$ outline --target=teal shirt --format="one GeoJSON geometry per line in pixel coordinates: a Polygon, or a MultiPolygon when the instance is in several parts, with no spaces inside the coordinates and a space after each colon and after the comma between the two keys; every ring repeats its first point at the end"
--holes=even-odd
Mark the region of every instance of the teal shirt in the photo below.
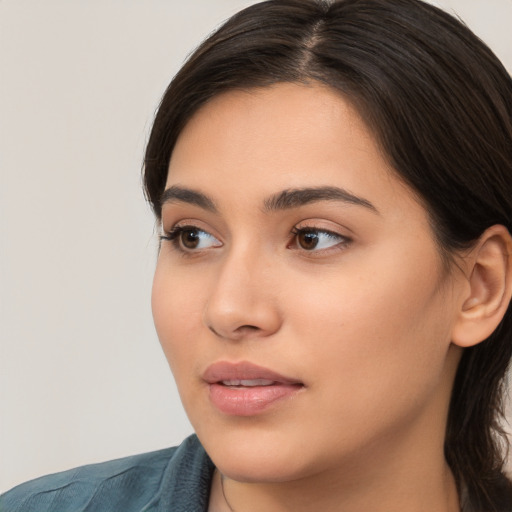
{"type": "Polygon", "coordinates": [[[194,434],[185,440],[180,446],[97,464],[89,465],[39,478],[17,486],[0,497],[0,512],[181,512],[207,512],[211,481],[215,467],[194,434]]]}

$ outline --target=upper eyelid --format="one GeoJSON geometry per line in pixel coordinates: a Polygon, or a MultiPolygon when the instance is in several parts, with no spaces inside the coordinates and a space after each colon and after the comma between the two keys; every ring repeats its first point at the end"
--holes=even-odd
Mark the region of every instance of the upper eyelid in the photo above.
{"type": "Polygon", "coordinates": [[[312,226],[304,226],[302,227],[294,227],[292,231],[295,232],[311,231],[312,232],[324,233],[345,238],[349,238],[349,237],[332,229],[318,227],[312,226]]]}
{"type": "Polygon", "coordinates": [[[203,231],[211,235],[216,237],[212,228],[208,226],[206,226],[204,222],[198,219],[190,218],[191,219],[185,218],[184,219],[172,222],[161,222],[161,229],[163,233],[170,233],[178,229],[184,229],[188,228],[203,231]],[[167,225],[171,226],[168,228],[164,227],[167,225]]]}
{"type": "Polygon", "coordinates": [[[352,242],[353,238],[344,234],[337,232],[332,230],[312,227],[305,227],[301,228],[293,228],[292,233],[295,237],[299,235],[304,232],[308,232],[320,234],[324,234],[330,237],[339,239],[341,241],[338,243],[345,243],[352,242]]]}
{"type": "Polygon", "coordinates": [[[296,223],[293,228],[293,231],[306,231],[308,230],[327,233],[347,239],[353,239],[354,235],[353,231],[347,227],[331,221],[327,221],[334,226],[332,227],[323,225],[321,220],[312,219],[310,220],[306,220],[296,223]]]}
{"type": "Polygon", "coordinates": [[[209,230],[193,224],[184,223],[182,225],[178,223],[173,225],[170,230],[164,230],[164,234],[169,235],[173,235],[180,232],[190,230],[195,230],[199,232],[204,233],[210,237],[214,238],[218,241],[218,237],[209,230]]]}

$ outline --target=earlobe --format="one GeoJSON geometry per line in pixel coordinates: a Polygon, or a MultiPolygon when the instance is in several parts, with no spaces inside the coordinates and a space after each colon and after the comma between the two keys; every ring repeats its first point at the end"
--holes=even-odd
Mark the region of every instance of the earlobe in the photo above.
{"type": "Polygon", "coordinates": [[[501,225],[496,225],[489,228],[484,232],[466,260],[467,267],[467,285],[465,294],[462,298],[459,312],[452,331],[452,342],[461,347],[468,347],[473,346],[487,339],[498,326],[506,312],[512,296],[512,238],[507,229],[501,225]]]}

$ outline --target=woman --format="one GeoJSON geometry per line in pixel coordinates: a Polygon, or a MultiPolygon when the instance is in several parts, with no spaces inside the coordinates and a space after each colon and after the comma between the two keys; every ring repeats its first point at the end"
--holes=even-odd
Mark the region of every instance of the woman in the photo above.
{"type": "Polygon", "coordinates": [[[497,59],[468,29],[446,14],[417,0],[342,0],[331,3],[297,0],[275,0],[254,5],[232,18],[196,50],[168,88],[160,106],[147,148],[144,174],[146,193],[163,231],[152,296],[155,325],[196,435],[177,448],[67,472],[20,486],[4,497],[5,510],[248,510],[503,511],[512,509],[511,486],[504,474],[501,423],[504,376],[511,359],[512,229],[512,81],[497,59]]]}

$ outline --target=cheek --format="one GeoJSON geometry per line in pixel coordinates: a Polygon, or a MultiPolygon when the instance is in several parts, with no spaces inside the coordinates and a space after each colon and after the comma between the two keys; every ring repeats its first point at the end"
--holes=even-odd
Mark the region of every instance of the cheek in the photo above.
{"type": "Polygon", "coordinates": [[[201,305],[203,301],[204,287],[200,286],[200,280],[185,279],[180,273],[167,268],[165,264],[159,260],[154,277],[151,302],[155,327],[161,344],[173,374],[178,378],[177,372],[184,367],[184,363],[194,357],[196,340],[198,340],[198,330],[201,325],[201,305]]]}
{"type": "Polygon", "coordinates": [[[373,403],[375,407],[389,408],[388,397],[396,398],[398,389],[403,389],[405,381],[407,389],[400,395],[409,402],[434,389],[440,381],[447,350],[450,344],[451,317],[445,296],[436,286],[439,276],[434,257],[419,265],[412,265],[395,257],[393,264],[386,258],[365,262],[359,261],[365,272],[348,265],[322,280],[313,280],[307,294],[291,294],[296,323],[293,337],[305,340],[301,359],[315,362],[315,367],[322,369],[322,373],[311,371],[313,381],[323,379],[333,383],[325,392],[338,394],[337,404],[355,405],[363,403],[373,403]],[[339,393],[347,395],[342,400],[339,393]],[[383,397],[381,401],[374,398],[383,397]]]}

